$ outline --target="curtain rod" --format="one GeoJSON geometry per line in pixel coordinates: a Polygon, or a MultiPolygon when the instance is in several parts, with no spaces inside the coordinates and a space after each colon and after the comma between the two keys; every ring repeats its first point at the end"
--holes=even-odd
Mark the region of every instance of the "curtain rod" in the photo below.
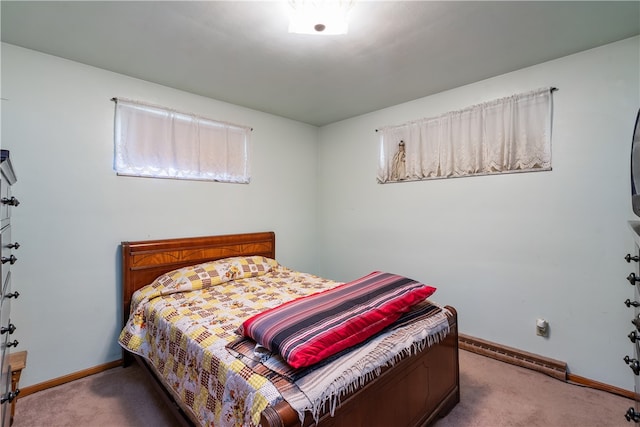
{"type": "MultiPolygon", "coordinates": [[[[560,90],[556,87],[550,87],[550,92],[554,92],[560,90]]],[[[375,129],[374,128],[375,132],[379,132],[379,129],[375,129]]]]}
{"type": "MultiPolygon", "coordinates": [[[[117,102],[118,100],[118,98],[116,97],[112,97],[110,100],[114,102],[117,102]]],[[[253,131],[254,130],[253,127],[250,127],[250,131],[253,131]]],[[[210,120],[214,120],[212,119],[207,119],[210,120]]],[[[237,125],[235,126],[240,126],[238,125],[237,125]]]]}

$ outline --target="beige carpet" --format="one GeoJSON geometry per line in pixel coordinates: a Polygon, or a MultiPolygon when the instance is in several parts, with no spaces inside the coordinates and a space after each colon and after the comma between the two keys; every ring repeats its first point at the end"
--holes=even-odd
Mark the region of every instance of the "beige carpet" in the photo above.
{"type": "Polygon", "coordinates": [[[492,426],[525,427],[599,427],[632,426],[624,417],[627,409],[635,403],[631,400],[609,393],[563,382],[540,373],[518,367],[465,351],[460,351],[460,364],[461,402],[452,410],[448,416],[436,422],[435,427],[488,427],[492,426]]]}
{"type": "MultiPolygon", "coordinates": [[[[634,404],[631,400],[604,392],[565,383],[541,374],[461,350],[460,355],[461,401],[448,416],[436,422],[435,427],[570,427],[601,427],[632,426],[623,418],[627,408],[634,404]]],[[[166,427],[177,425],[172,416],[162,404],[156,392],[143,376],[141,370],[136,365],[126,368],[118,368],[18,399],[13,427],[61,427],[65,426],[82,427],[166,427]]]]}

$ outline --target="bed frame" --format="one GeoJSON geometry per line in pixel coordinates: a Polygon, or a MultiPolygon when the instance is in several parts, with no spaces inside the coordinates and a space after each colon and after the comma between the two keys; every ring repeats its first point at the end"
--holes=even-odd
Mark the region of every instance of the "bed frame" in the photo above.
{"type": "MultiPolygon", "coordinates": [[[[386,369],[376,378],[354,392],[341,399],[341,404],[333,417],[326,413],[320,420],[319,426],[325,427],[352,426],[428,426],[447,413],[460,401],[459,379],[457,313],[452,307],[446,306],[454,314],[450,319],[451,332],[443,341],[405,359],[386,369]]],[[[216,236],[127,242],[122,242],[123,290],[123,322],[127,321],[132,294],[138,289],[150,283],[161,274],[181,267],[232,256],[261,255],[275,259],[275,234],[271,232],[261,232],[216,236]]],[[[184,425],[195,425],[195,419],[172,394],[150,365],[140,357],[123,350],[123,361],[126,366],[134,358],[149,374],[177,414],[184,425]]],[[[292,427],[300,425],[298,415],[285,400],[278,404],[266,408],[261,415],[260,425],[264,427],[292,427]]],[[[305,426],[313,423],[310,416],[305,418],[305,426]]]]}

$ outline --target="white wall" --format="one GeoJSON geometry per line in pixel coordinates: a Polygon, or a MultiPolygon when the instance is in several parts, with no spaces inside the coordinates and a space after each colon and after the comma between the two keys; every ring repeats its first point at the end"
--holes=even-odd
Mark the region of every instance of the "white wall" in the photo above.
{"type": "Polygon", "coordinates": [[[378,269],[398,272],[438,286],[435,299],[459,309],[461,332],[568,362],[571,373],[632,390],[632,375],[621,359],[633,349],[625,336],[632,328],[630,311],[621,304],[633,291],[624,279],[632,268],[621,259],[634,246],[626,223],[631,217],[628,176],[629,152],[633,124],[640,102],[638,37],[327,126],[321,129],[5,44],[2,48],[2,147],[10,150],[19,180],[14,189],[21,202],[13,220],[14,235],[21,244],[13,270],[15,288],[23,295],[13,304],[12,315],[21,349],[29,349],[29,362],[20,382],[25,387],[120,358],[116,338],[120,328],[119,241],[265,230],[276,231],[278,259],[287,265],[314,273],[320,258],[322,275],[345,281],[378,269]],[[374,128],[436,114],[550,84],[561,89],[554,94],[553,171],[545,172],[381,185],[375,183],[378,143],[374,128]],[[251,185],[227,184],[117,177],[112,170],[113,95],[139,99],[219,119],[252,126],[253,179],[251,185]],[[541,316],[551,321],[551,336],[547,339],[535,336],[534,321],[541,316]]]}
{"type": "Polygon", "coordinates": [[[637,37],[320,128],[319,149],[320,167],[318,205],[321,269],[324,276],[347,281],[377,269],[402,273],[438,287],[434,299],[459,309],[460,332],[567,362],[571,373],[631,390],[634,376],[621,359],[634,351],[626,336],[631,330],[632,311],[621,304],[634,293],[625,278],[635,267],[623,262],[623,256],[634,249],[627,221],[633,218],[630,205],[629,156],[633,126],[640,103],[640,38],[637,37]],[[553,171],[380,185],[376,183],[378,140],[374,128],[426,117],[544,86],[555,86],[552,149],[553,171]],[[535,318],[544,317],[551,323],[549,338],[535,336],[535,318]]]}
{"type": "Polygon", "coordinates": [[[116,341],[121,326],[119,245],[120,241],[274,230],[277,237],[277,257],[283,264],[309,271],[315,270],[316,189],[316,166],[317,128],[281,118],[168,88],[3,43],[2,50],[2,122],[2,148],[10,150],[18,179],[13,191],[21,202],[12,220],[14,238],[22,245],[15,255],[20,259],[12,268],[14,288],[22,294],[13,304],[11,316],[18,329],[13,336],[20,341],[19,349],[28,349],[28,366],[23,373],[21,387],[32,385],[120,358],[120,349],[116,341]],[[250,185],[122,177],[117,177],[112,169],[114,96],[138,99],[221,120],[252,126],[252,180],[250,185]]]}

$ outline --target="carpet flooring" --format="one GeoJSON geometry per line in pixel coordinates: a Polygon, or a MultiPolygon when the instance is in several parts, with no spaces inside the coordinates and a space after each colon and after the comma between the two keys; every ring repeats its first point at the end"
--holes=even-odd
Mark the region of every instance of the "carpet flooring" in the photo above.
{"type": "MultiPolygon", "coordinates": [[[[435,427],[603,427],[632,426],[624,417],[626,410],[635,403],[631,400],[605,392],[566,383],[536,372],[460,350],[460,365],[461,401],[447,416],[435,422],[435,427]]],[[[177,423],[139,367],[133,365],[126,368],[116,368],[53,388],[35,393],[18,399],[13,427],[174,427],[177,423]]]]}

